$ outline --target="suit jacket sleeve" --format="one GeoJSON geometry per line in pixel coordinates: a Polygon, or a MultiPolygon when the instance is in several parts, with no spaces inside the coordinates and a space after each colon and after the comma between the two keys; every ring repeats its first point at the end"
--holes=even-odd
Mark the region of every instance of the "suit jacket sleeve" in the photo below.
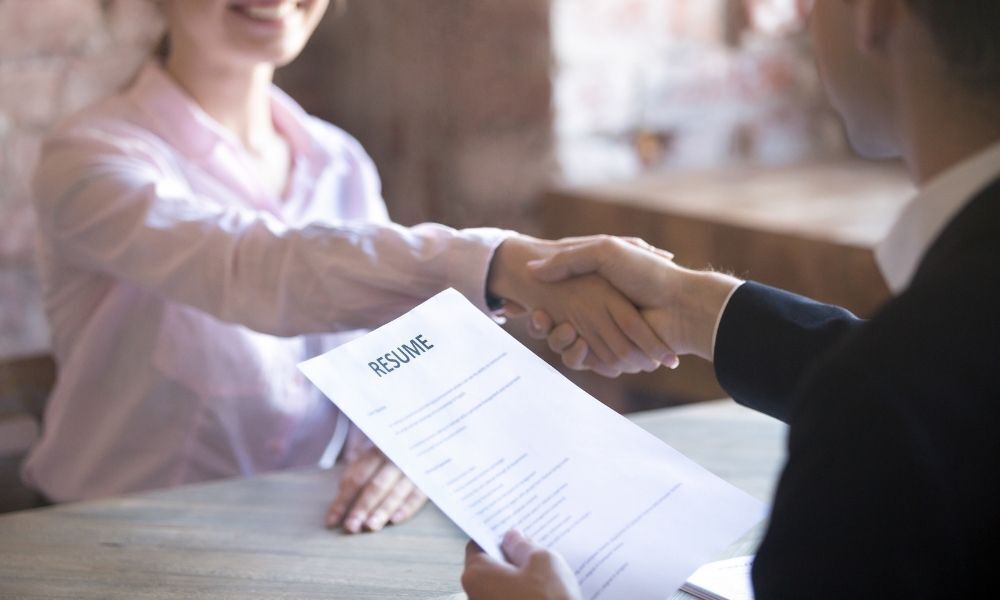
{"type": "Polygon", "coordinates": [[[788,421],[788,406],[794,392],[813,364],[863,321],[843,308],[816,302],[795,294],[753,282],[747,282],[737,289],[724,310],[716,340],[714,361],[717,378],[728,394],[741,404],[783,420],[788,421]]]}

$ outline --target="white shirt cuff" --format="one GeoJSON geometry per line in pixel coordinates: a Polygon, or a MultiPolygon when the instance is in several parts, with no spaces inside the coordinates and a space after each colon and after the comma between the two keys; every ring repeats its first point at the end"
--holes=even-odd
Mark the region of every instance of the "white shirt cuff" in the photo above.
{"type": "Polygon", "coordinates": [[[471,228],[461,230],[459,236],[466,242],[457,245],[451,255],[448,285],[460,292],[478,308],[489,315],[493,312],[487,305],[486,294],[487,280],[491,263],[496,250],[502,242],[516,234],[516,232],[492,228],[471,228]]]}
{"type": "Polygon", "coordinates": [[[747,282],[741,281],[738,285],[734,286],[727,296],[722,305],[716,319],[713,332],[711,354],[714,361],[716,343],[719,330],[723,316],[732,297],[739,288],[747,282]]]}

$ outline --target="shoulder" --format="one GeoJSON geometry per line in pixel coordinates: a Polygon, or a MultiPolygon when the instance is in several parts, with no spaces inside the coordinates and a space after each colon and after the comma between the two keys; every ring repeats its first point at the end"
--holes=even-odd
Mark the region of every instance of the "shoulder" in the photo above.
{"type": "Polygon", "coordinates": [[[791,410],[792,446],[809,447],[820,430],[849,440],[860,431],[878,431],[880,439],[889,440],[936,465],[946,465],[950,484],[962,488],[972,482],[955,480],[968,472],[969,456],[1000,468],[997,432],[1000,428],[1000,352],[996,351],[1000,332],[1000,241],[969,249],[945,267],[917,282],[846,339],[843,345],[819,362],[803,383],[791,410]]]}
{"type": "Polygon", "coordinates": [[[996,351],[1000,330],[1000,238],[993,242],[976,247],[956,256],[947,267],[917,281],[901,295],[891,300],[869,321],[854,331],[834,353],[816,369],[816,374],[834,378],[838,372],[847,372],[892,384],[895,388],[907,388],[911,394],[924,395],[929,393],[949,394],[949,390],[968,388],[976,380],[987,383],[992,393],[1000,394],[1000,379],[992,374],[1000,368],[1000,352],[996,351]]]}
{"type": "Polygon", "coordinates": [[[33,202],[40,217],[48,216],[69,197],[95,181],[110,181],[131,188],[169,181],[180,181],[176,151],[147,125],[142,111],[125,96],[120,95],[102,101],[64,119],[55,125],[44,138],[32,178],[33,202]]]}
{"type": "Polygon", "coordinates": [[[107,163],[120,164],[125,157],[133,165],[144,164],[161,171],[173,158],[176,153],[169,144],[150,127],[148,115],[125,95],[116,95],[88,107],[61,120],[52,127],[43,140],[36,174],[47,175],[64,172],[68,169],[99,165],[107,163]]]}
{"type": "Polygon", "coordinates": [[[854,345],[869,347],[884,354],[888,361],[913,364],[919,360],[919,353],[931,352],[938,367],[956,358],[976,362],[989,361],[1000,368],[1000,354],[993,351],[1000,332],[1000,235],[981,244],[971,245],[948,258],[948,263],[918,279],[902,294],[888,303],[862,331],[854,345]]]}

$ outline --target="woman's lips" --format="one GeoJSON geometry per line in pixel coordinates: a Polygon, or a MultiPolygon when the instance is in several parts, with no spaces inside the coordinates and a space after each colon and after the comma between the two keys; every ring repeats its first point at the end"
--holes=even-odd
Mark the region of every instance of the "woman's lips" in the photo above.
{"type": "Polygon", "coordinates": [[[294,0],[287,0],[283,2],[273,3],[248,2],[230,5],[231,9],[243,15],[255,20],[272,22],[281,21],[302,8],[302,3],[294,0]]]}

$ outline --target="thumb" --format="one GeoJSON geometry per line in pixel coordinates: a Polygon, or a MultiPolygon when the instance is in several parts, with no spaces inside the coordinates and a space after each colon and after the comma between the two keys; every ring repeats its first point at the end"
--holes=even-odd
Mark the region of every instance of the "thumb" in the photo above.
{"type": "Polygon", "coordinates": [[[519,530],[513,529],[505,534],[501,544],[501,548],[506,558],[515,566],[519,568],[526,566],[532,553],[537,550],[541,550],[542,548],[523,535],[519,530]]]}
{"type": "Polygon", "coordinates": [[[528,262],[528,268],[536,278],[544,282],[552,283],[564,280],[576,275],[581,275],[599,271],[602,265],[600,254],[594,247],[589,245],[575,247],[560,251],[556,254],[547,258],[528,262]]]}
{"type": "Polygon", "coordinates": [[[511,300],[505,300],[501,313],[504,317],[517,317],[524,316],[528,311],[523,305],[511,300]]]}
{"type": "Polygon", "coordinates": [[[656,247],[650,244],[641,238],[633,237],[625,237],[624,240],[630,244],[658,255],[669,260],[673,260],[675,256],[673,253],[656,247]]]}

